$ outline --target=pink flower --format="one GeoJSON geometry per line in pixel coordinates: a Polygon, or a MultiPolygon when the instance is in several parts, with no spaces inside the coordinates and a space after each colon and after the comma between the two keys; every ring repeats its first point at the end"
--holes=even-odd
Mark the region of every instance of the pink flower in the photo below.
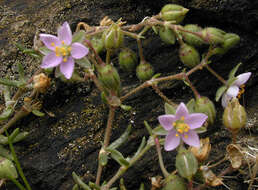
{"type": "Polygon", "coordinates": [[[236,96],[241,95],[240,87],[241,88],[245,86],[243,85],[247,82],[251,75],[251,72],[246,72],[248,73],[244,73],[237,76],[235,81],[234,81],[223,95],[222,98],[222,106],[225,108],[230,100],[233,98],[238,97],[236,96]]]}
{"type": "Polygon", "coordinates": [[[199,138],[197,134],[194,130],[195,129],[201,127],[208,117],[205,114],[201,113],[197,113],[189,114],[187,108],[184,103],[179,103],[181,104],[177,107],[176,114],[174,115],[163,115],[158,117],[159,122],[162,126],[168,133],[166,136],[165,143],[165,149],[166,151],[170,151],[176,148],[180,143],[181,139],[187,144],[191,146],[198,147],[200,146],[200,143],[199,138]]]}
{"type": "Polygon", "coordinates": [[[44,44],[47,48],[51,50],[51,52],[44,57],[41,66],[41,68],[50,68],[60,66],[60,70],[64,75],[67,79],[70,79],[72,75],[74,68],[74,59],[80,59],[87,55],[89,50],[85,46],[78,42],[72,43],[72,33],[69,25],[67,22],[63,22],[65,23],[58,29],[58,35],[57,37],[53,35],[47,34],[40,34],[40,39],[44,44]]]}

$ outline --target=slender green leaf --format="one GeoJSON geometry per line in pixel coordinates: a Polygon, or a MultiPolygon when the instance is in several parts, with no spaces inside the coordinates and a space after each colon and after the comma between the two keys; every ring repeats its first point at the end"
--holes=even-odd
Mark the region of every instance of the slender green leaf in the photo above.
{"type": "Polygon", "coordinates": [[[186,105],[187,109],[188,109],[189,113],[194,113],[195,101],[196,100],[192,98],[186,105]]]}
{"type": "Polygon", "coordinates": [[[8,139],[13,143],[14,139],[16,138],[20,131],[20,130],[21,129],[17,128],[10,134],[8,139]]]}
{"type": "Polygon", "coordinates": [[[39,48],[39,52],[43,54],[44,55],[46,55],[50,53],[51,51],[51,50],[44,46],[39,48]]]}
{"type": "Polygon", "coordinates": [[[144,185],[145,184],[141,183],[139,190],[144,190],[144,185]]]}
{"type": "Polygon", "coordinates": [[[167,135],[168,134],[168,130],[167,132],[161,125],[157,125],[159,126],[157,127],[152,130],[153,134],[158,135],[167,135]]]}
{"type": "Polygon", "coordinates": [[[25,81],[25,78],[24,69],[21,63],[18,63],[18,68],[19,78],[21,81],[25,81]]]}
{"type": "Polygon", "coordinates": [[[104,152],[100,154],[99,157],[99,163],[103,166],[107,165],[108,161],[108,157],[107,153],[104,152]]]}
{"type": "Polygon", "coordinates": [[[128,111],[129,111],[133,108],[130,106],[121,104],[120,106],[123,110],[128,111]]]}
{"type": "Polygon", "coordinates": [[[128,162],[118,150],[114,149],[108,149],[108,148],[105,150],[111,153],[111,157],[115,160],[122,166],[127,166],[125,167],[129,166],[130,163],[128,162]]]}
{"type": "Polygon", "coordinates": [[[3,120],[5,120],[9,118],[13,112],[13,108],[6,108],[0,115],[0,121],[3,120]]]}
{"type": "Polygon", "coordinates": [[[6,85],[6,86],[21,87],[25,85],[27,83],[24,82],[13,80],[6,79],[0,78],[0,84],[6,85]]]}
{"type": "Polygon", "coordinates": [[[144,120],[144,124],[146,128],[150,135],[151,137],[152,133],[152,129],[146,120],[145,122],[144,120]]]}
{"type": "Polygon", "coordinates": [[[95,190],[101,190],[101,188],[97,185],[94,183],[90,181],[89,184],[90,188],[94,189],[95,190]]]}
{"type": "Polygon", "coordinates": [[[75,184],[72,189],[73,190],[80,190],[79,187],[79,185],[77,184],[75,184]]]}
{"type": "Polygon", "coordinates": [[[32,110],[32,113],[37,116],[40,117],[42,117],[46,114],[42,112],[41,112],[38,110],[32,110]]]}
{"type": "Polygon", "coordinates": [[[72,176],[74,181],[75,181],[75,183],[79,185],[79,187],[83,189],[84,190],[91,190],[91,188],[81,180],[81,178],[74,172],[72,172],[72,176]]]}
{"type": "Polygon", "coordinates": [[[165,112],[166,114],[170,114],[174,115],[176,112],[176,108],[175,108],[171,105],[167,103],[166,102],[164,106],[165,108],[165,112]]]}
{"type": "Polygon", "coordinates": [[[120,146],[125,142],[126,142],[128,138],[131,131],[132,127],[131,125],[128,125],[127,129],[125,131],[120,137],[121,138],[119,138],[113,142],[113,143],[108,146],[109,149],[116,149],[120,146]]]}
{"type": "Polygon", "coordinates": [[[216,96],[215,100],[218,101],[226,90],[227,90],[227,87],[226,86],[222,86],[217,90],[216,95],[216,96]]]}
{"type": "Polygon", "coordinates": [[[120,180],[120,185],[119,183],[120,190],[127,190],[124,184],[124,179],[122,177],[120,180]]]}
{"type": "Polygon", "coordinates": [[[29,132],[23,131],[25,132],[21,132],[13,139],[13,143],[14,143],[24,140],[29,134],[29,132]]]}
{"type": "Polygon", "coordinates": [[[229,74],[229,78],[228,76],[229,79],[234,78],[236,73],[238,69],[242,63],[241,62],[231,70],[229,74]]]}
{"type": "Polygon", "coordinates": [[[134,157],[138,155],[142,150],[145,146],[146,144],[146,139],[147,138],[143,137],[141,143],[136,152],[134,155],[134,157]]]}

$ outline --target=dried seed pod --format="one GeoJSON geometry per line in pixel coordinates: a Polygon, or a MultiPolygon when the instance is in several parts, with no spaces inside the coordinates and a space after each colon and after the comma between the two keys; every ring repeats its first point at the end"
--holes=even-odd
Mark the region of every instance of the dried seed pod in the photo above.
{"type": "Polygon", "coordinates": [[[226,149],[227,151],[227,156],[229,160],[231,163],[232,168],[237,169],[239,169],[242,164],[243,159],[243,155],[239,146],[234,144],[229,144],[226,149]]]}
{"type": "Polygon", "coordinates": [[[203,178],[204,176],[205,182],[206,184],[211,186],[213,187],[218,186],[223,184],[222,180],[223,179],[218,177],[206,166],[201,166],[200,169],[202,172],[203,178]]]}
{"type": "Polygon", "coordinates": [[[160,15],[161,13],[161,18],[166,21],[175,21],[176,24],[181,22],[184,18],[186,14],[189,10],[190,9],[187,9],[182,6],[174,4],[169,4],[165,5],[162,9],[160,15]]]}
{"type": "Polygon", "coordinates": [[[200,62],[200,57],[198,52],[194,47],[184,43],[184,44],[180,46],[179,53],[180,60],[187,66],[190,67],[190,68],[195,66],[199,64],[200,62]]]}
{"type": "Polygon", "coordinates": [[[138,78],[139,79],[143,81],[149,80],[153,75],[154,73],[153,66],[152,68],[151,64],[145,61],[141,61],[141,63],[137,66],[136,70],[136,74],[138,78]]]}
{"type": "Polygon", "coordinates": [[[44,73],[40,73],[40,74],[34,76],[33,79],[34,84],[33,87],[35,89],[39,92],[44,93],[50,85],[50,78],[47,77],[44,73]]]}
{"type": "Polygon", "coordinates": [[[211,149],[211,145],[209,139],[209,137],[208,137],[204,139],[200,139],[200,147],[191,147],[189,148],[190,150],[195,156],[199,162],[201,162],[205,161],[208,157],[211,149]]]}

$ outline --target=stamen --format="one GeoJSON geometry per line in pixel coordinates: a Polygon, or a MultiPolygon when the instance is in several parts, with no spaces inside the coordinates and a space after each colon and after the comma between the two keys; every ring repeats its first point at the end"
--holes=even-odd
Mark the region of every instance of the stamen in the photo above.
{"type": "Polygon", "coordinates": [[[73,48],[69,47],[67,49],[70,53],[72,49],[73,48]]]}
{"type": "Polygon", "coordinates": [[[184,135],[185,138],[188,138],[188,135],[184,135]]]}
{"type": "Polygon", "coordinates": [[[175,127],[176,125],[175,121],[174,123],[173,121],[172,126],[175,127]]]}
{"type": "Polygon", "coordinates": [[[67,58],[65,58],[67,57],[63,58],[63,62],[67,62],[67,58]]]}
{"type": "Polygon", "coordinates": [[[183,120],[185,119],[183,115],[180,119],[180,120],[185,121],[183,120]]]}
{"type": "Polygon", "coordinates": [[[53,43],[52,41],[51,46],[53,46],[54,48],[55,44],[54,41],[53,43]]]}
{"type": "Polygon", "coordinates": [[[63,46],[65,43],[64,41],[61,42],[63,46]]]}
{"type": "Polygon", "coordinates": [[[180,136],[176,133],[176,135],[174,136],[178,137],[180,136]]]}
{"type": "Polygon", "coordinates": [[[183,130],[181,129],[177,129],[178,132],[182,134],[183,132],[183,130]]]}

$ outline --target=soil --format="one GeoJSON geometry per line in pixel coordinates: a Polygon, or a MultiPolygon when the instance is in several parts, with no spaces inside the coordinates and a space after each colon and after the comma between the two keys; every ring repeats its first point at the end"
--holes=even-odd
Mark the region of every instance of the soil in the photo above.
{"type": "MultiPolygon", "coordinates": [[[[26,75],[31,76],[40,65],[39,61],[24,54],[17,49],[16,43],[24,44],[28,48],[32,47],[35,33],[45,32],[55,34],[57,27],[65,21],[69,22],[74,32],[77,22],[85,22],[91,25],[97,25],[105,15],[116,21],[121,17],[129,24],[138,23],[145,17],[157,14],[166,3],[176,3],[182,5],[190,10],[183,23],[197,24],[203,27],[208,26],[217,27],[225,31],[238,34],[241,38],[240,44],[222,56],[215,57],[212,61],[211,67],[226,79],[229,72],[239,61],[243,63],[238,73],[252,72],[252,77],[248,82],[241,103],[245,105],[248,116],[248,122],[246,128],[241,131],[238,141],[241,145],[249,146],[258,148],[257,142],[258,108],[258,39],[258,27],[254,24],[258,23],[258,2],[247,0],[172,0],[168,1],[128,0],[43,0],[39,1],[27,0],[2,0],[0,4],[0,77],[17,78],[16,63],[21,63],[26,69],[26,75]]],[[[52,113],[54,117],[48,115],[44,117],[38,117],[31,115],[20,121],[13,127],[18,127],[22,130],[30,132],[30,136],[22,142],[15,145],[16,152],[26,175],[33,189],[40,190],[62,190],[71,189],[74,183],[70,174],[74,171],[86,182],[95,180],[98,153],[103,139],[108,113],[108,107],[102,104],[99,92],[92,83],[65,83],[56,79],[51,88],[43,97],[43,110],[52,113]]],[[[148,133],[143,124],[144,119],[152,126],[158,125],[157,116],[164,114],[164,102],[152,89],[147,88],[132,96],[124,104],[132,106],[132,111],[117,110],[111,140],[114,140],[120,136],[130,122],[133,126],[133,131],[126,145],[121,146],[119,150],[126,156],[132,155],[137,149],[143,136],[147,137],[148,133]]],[[[143,41],[145,59],[153,65],[156,73],[160,73],[164,76],[180,72],[183,66],[178,57],[178,45],[170,46],[165,44],[156,36],[150,32],[148,40],[143,41]]],[[[155,149],[151,149],[142,159],[123,176],[128,190],[138,189],[142,181],[149,190],[150,184],[150,177],[161,175],[155,149]]],[[[207,132],[200,137],[211,137],[212,150],[208,161],[214,162],[223,157],[226,147],[231,141],[230,133],[224,127],[221,120],[223,111],[220,102],[216,102],[217,116],[215,124],[209,127],[207,132]]],[[[191,78],[201,95],[206,96],[213,100],[217,89],[222,84],[205,69],[192,74],[191,78]]],[[[182,82],[177,81],[161,83],[160,88],[165,95],[176,103],[189,101],[193,95],[190,89],[182,82]]],[[[225,177],[223,182],[233,190],[240,190],[248,188],[249,175],[236,172],[225,177]]],[[[124,90],[132,89],[140,84],[135,75],[125,73],[119,70],[124,90]]],[[[110,160],[103,174],[103,179],[110,179],[120,166],[114,161],[110,160]]],[[[164,152],[164,161],[169,171],[174,171],[175,151],[170,152],[164,152]]],[[[217,174],[226,167],[230,165],[228,161],[213,170],[217,174]]],[[[136,43],[128,39],[128,45],[136,51],[136,43]]],[[[13,190],[17,188],[8,183],[2,189],[13,190]]],[[[225,185],[209,189],[226,189],[225,185]]],[[[117,58],[112,61],[117,65],[117,58]]]]}

